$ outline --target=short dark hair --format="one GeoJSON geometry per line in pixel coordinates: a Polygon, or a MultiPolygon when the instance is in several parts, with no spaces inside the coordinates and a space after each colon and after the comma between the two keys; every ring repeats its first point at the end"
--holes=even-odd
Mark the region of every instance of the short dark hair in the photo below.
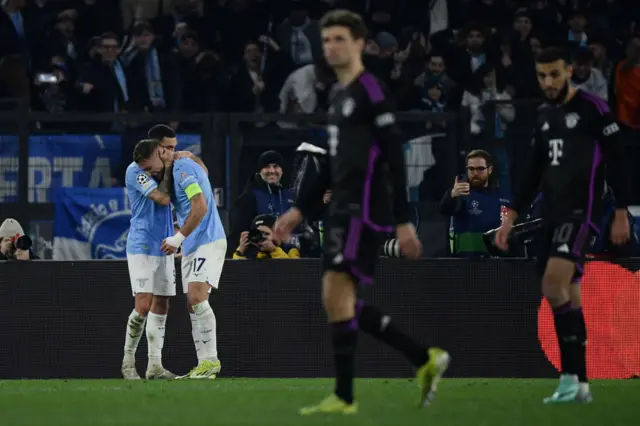
{"type": "Polygon", "coordinates": [[[595,59],[595,57],[591,50],[587,48],[580,48],[575,50],[572,54],[572,62],[573,62],[579,65],[584,65],[592,63],[595,59]]]}
{"type": "Polygon", "coordinates": [[[153,139],[161,141],[165,138],[176,138],[177,136],[174,130],[170,127],[163,124],[159,124],[154,126],[149,130],[147,135],[149,139],[153,139]]]}
{"type": "Polygon", "coordinates": [[[112,32],[104,32],[106,33],[102,33],[99,38],[101,43],[106,40],[112,39],[116,41],[118,43],[120,43],[120,39],[119,39],[118,35],[112,32]]]}
{"type": "Polygon", "coordinates": [[[156,149],[161,146],[160,141],[156,139],[143,139],[137,143],[134,149],[133,154],[133,162],[139,163],[150,158],[153,154],[156,149]]]}
{"type": "Polygon", "coordinates": [[[536,60],[536,63],[543,64],[550,64],[557,61],[561,60],[566,62],[566,57],[565,53],[561,48],[555,47],[549,47],[542,50],[540,54],[536,60]]]}
{"type": "Polygon", "coordinates": [[[465,163],[467,163],[470,159],[477,158],[483,158],[486,162],[487,166],[491,166],[492,164],[492,158],[490,154],[486,151],[481,149],[475,149],[477,150],[473,150],[467,154],[465,163]]]}
{"type": "Polygon", "coordinates": [[[348,28],[353,38],[357,40],[366,38],[368,32],[365,23],[361,16],[354,12],[343,9],[338,9],[327,12],[320,21],[320,28],[325,29],[333,27],[343,27],[348,28]]]}

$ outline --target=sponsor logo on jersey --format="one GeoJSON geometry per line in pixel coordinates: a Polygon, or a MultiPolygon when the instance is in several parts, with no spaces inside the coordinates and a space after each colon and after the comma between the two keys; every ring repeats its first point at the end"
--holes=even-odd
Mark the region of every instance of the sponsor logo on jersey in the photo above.
{"type": "Polygon", "coordinates": [[[603,130],[603,134],[606,138],[607,137],[619,131],[619,125],[618,127],[617,123],[612,123],[604,128],[603,130]]]}
{"type": "Polygon", "coordinates": [[[385,127],[391,125],[395,123],[395,115],[392,113],[388,112],[377,116],[375,119],[375,124],[378,128],[385,127]]]}
{"type": "Polygon", "coordinates": [[[568,129],[572,129],[576,127],[577,124],[580,119],[579,115],[575,113],[570,113],[566,115],[565,120],[566,125],[568,129]]]}

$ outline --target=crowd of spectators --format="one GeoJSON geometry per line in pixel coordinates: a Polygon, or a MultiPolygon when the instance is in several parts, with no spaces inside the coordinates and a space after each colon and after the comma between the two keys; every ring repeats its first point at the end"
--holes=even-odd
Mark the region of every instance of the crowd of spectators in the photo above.
{"type": "MultiPolygon", "coordinates": [[[[479,109],[487,100],[536,97],[538,92],[533,64],[536,54],[547,45],[561,45],[573,53],[574,83],[607,98],[615,98],[616,65],[625,55],[627,44],[634,36],[639,7],[633,0],[289,0],[3,0],[3,12],[0,16],[1,56],[13,58],[2,66],[3,95],[30,93],[33,108],[49,111],[160,111],[313,112],[325,109],[334,78],[323,62],[317,19],[329,8],[348,7],[365,15],[371,32],[366,47],[366,65],[391,87],[401,110],[454,111],[465,105],[472,110],[471,132],[478,134],[486,121],[479,109]],[[56,78],[42,77],[52,73],[56,78]]],[[[513,110],[499,113],[497,131],[502,132],[513,118],[513,110]]]]}
{"type": "MultiPolygon", "coordinates": [[[[0,97],[29,97],[32,109],[53,112],[77,111],[110,112],[255,112],[312,113],[326,111],[336,78],[323,61],[318,19],[330,8],[349,8],[364,15],[370,31],[365,50],[365,65],[391,88],[400,111],[457,112],[464,106],[470,111],[469,132],[480,149],[483,139],[503,140],[518,123],[517,100],[539,98],[534,62],[541,49],[551,45],[564,47],[574,71],[571,83],[608,100],[628,135],[640,130],[640,35],[635,24],[640,21],[640,3],[633,0],[114,0],[1,0],[0,23],[0,97]],[[486,105],[498,101],[490,116],[486,105]]],[[[264,160],[243,202],[258,214],[275,214],[252,207],[264,205],[279,211],[289,202],[288,195],[270,201],[282,171],[264,160]]],[[[504,188],[509,185],[508,160],[501,147],[490,153],[500,166],[494,174],[504,188]]],[[[444,122],[426,120],[424,130],[446,126],[444,122]]]]}

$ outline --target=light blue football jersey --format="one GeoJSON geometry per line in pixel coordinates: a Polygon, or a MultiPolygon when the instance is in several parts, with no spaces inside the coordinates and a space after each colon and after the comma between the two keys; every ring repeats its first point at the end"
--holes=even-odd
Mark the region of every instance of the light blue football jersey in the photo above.
{"type": "Polygon", "coordinates": [[[182,251],[185,256],[191,254],[200,246],[222,239],[226,237],[218,212],[213,192],[206,172],[193,160],[185,158],[174,161],[173,169],[175,200],[175,207],[180,228],[182,227],[191,210],[190,198],[201,191],[205,198],[208,208],[207,213],[195,230],[186,238],[182,245],[182,251]]]}
{"type": "Polygon", "coordinates": [[[146,197],[158,187],[157,182],[134,162],[127,167],[125,179],[127,195],[131,206],[132,214],[126,248],[127,254],[145,254],[151,256],[166,256],[160,249],[163,240],[174,234],[171,207],[160,205],[146,197]]]}

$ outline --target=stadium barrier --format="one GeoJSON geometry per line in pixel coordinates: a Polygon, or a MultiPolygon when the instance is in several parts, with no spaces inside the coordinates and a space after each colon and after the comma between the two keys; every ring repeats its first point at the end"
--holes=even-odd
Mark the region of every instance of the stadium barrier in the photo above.
{"type": "MultiPolygon", "coordinates": [[[[427,344],[436,344],[448,349],[454,358],[449,375],[457,377],[550,377],[557,374],[558,357],[551,312],[541,300],[532,262],[520,260],[482,260],[426,259],[413,262],[398,259],[382,261],[375,285],[362,289],[362,297],[386,310],[398,324],[427,344]]],[[[37,378],[119,378],[126,319],[133,306],[126,263],[121,261],[58,262],[36,261],[29,263],[3,263],[0,286],[0,379],[37,378]]],[[[224,377],[320,377],[333,375],[329,335],[320,301],[320,263],[314,260],[286,261],[227,261],[218,293],[211,298],[217,316],[219,348],[224,377]]],[[[589,331],[589,371],[592,377],[622,378],[640,375],[640,285],[634,273],[640,262],[632,259],[621,266],[599,261],[588,263],[583,283],[585,312],[589,331]]],[[[177,373],[185,373],[196,361],[184,295],[174,298],[169,315],[164,350],[165,366],[177,373]]],[[[397,354],[367,336],[362,336],[358,350],[357,376],[364,377],[412,377],[412,368],[397,354]]],[[[144,368],[147,349],[143,339],[138,351],[139,369],[144,368]]]]}

